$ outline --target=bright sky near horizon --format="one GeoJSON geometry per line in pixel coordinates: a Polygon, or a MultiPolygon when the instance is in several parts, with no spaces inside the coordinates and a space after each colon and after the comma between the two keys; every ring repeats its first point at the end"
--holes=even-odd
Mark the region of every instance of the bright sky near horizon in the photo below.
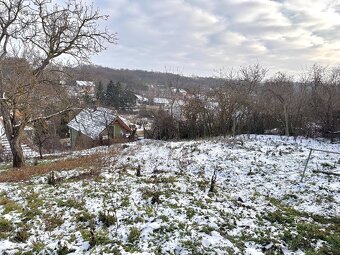
{"type": "Polygon", "coordinates": [[[92,58],[94,64],[115,68],[123,68],[161,71],[172,70],[187,75],[210,76],[222,68],[229,68],[258,63],[267,68],[272,72],[285,71],[294,74],[315,63],[331,66],[340,65],[340,0],[210,0],[93,0],[95,5],[103,13],[111,16],[105,25],[113,32],[118,32],[118,45],[109,46],[108,50],[92,58]]]}

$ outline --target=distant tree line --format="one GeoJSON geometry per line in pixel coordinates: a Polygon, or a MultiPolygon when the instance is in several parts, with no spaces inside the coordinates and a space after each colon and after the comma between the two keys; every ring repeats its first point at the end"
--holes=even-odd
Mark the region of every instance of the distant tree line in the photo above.
{"type": "MultiPolygon", "coordinates": [[[[146,91],[149,89],[148,84],[153,84],[167,86],[167,82],[169,79],[173,80],[178,78],[179,74],[168,72],[158,72],[139,70],[117,69],[110,68],[106,67],[90,65],[82,65],[72,68],[68,68],[68,71],[73,74],[72,76],[74,80],[87,80],[102,81],[105,85],[111,80],[114,82],[119,81],[122,83],[126,84],[129,89],[133,89],[135,91],[146,91]]],[[[180,83],[180,87],[184,89],[190,89],[200,87],[208,88],[216,86],[216,78],[210,77],[193,77],[181,76],[180,83]]]]}
{"type": "Polygon", "coordinates": [[[215,88],[204,94],[199,92],[186,101],[181,116],[172,116],[169,112],[161,111],[155,114],[155,121],[150,135],[156,139],[193,138],[220,135],[249,133],[262,134],[266,133],[286,135],[301,135],[314,137],[319,136],[327,137],[340,131],[340,68],[328,68],[316,65],[300,75],[298,79],[281,72],[276,73],[273,77],[266,78],[267,70],[259,65],[252,66],[242,67],[239,71],[226,73],[218,80],[222,82],[215,88]]]}
{"type": "Polygon", "coordinates": [[[120,82],[115,83],[111,80],[104,89],[102,82],[99,82],[97,86],[96,87],[96,98],[99,102],[101,105],[106,106],[113,107],[119,110],[128,110],[135,106],[136,102],[136,97],[134,93],[126,87],[124,88],[120,82]]]}

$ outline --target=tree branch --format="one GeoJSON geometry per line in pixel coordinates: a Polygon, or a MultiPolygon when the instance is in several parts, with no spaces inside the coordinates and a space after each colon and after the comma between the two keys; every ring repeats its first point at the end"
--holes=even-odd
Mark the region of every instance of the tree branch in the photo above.
{"type": "Polygon", "coordinates": [[[65,112],[78,110],[82,110],[84,108],[74,107],[66,107],[66,108],[62,110],[49,115],[45,116],[38,117],[27,121],[28,124],[35,123],[36,121],[43,120],[47,120],[59,115],[65,112]]]}

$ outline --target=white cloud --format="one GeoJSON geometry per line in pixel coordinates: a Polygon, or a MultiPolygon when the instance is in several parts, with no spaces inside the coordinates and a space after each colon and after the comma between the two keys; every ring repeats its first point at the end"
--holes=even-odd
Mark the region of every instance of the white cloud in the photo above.
{"type": "Polygon", "coordinates": [[[164,71],[164,65],[182,69],[185,74],[211,75],[213,71],[222,67],[229,67],[258,62],[269,67],[274,70],[289,70],[293,71],[301,67],[315,62],[331,65],[340,64],[339,48],[340,36],[340,5],[338,1],[317,0],[313,1],[301,0],[266,1],[260,0],[228,0],[220,1],[190,0],[164,0],[160,1],[146,0],[135,1],[131,0],[97,0],[97,5],[111,16],[108,26],[118,33],[119,45],[114,47],[94,58],[95,63],[118,68],[129,68],[150,69],[164,71]]]}

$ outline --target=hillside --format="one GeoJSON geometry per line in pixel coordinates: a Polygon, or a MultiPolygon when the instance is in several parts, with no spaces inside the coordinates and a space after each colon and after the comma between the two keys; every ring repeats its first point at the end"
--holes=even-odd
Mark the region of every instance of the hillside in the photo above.
{"type": "Polygon", "coordinates": [[[304,182],[300,182],[301,175],[310,147],[340,152],[340,144],[332,144],[325,140],[297,139],[274,136],[240,136],[236,138],[217,138],[205,140],[174,142],[167,142],[147,140],[127,144],[96,148],[84,151],[74,152],[67,156],[41,161],[37,167],[31,167],[15,173],[2,170],[0,176],[0,252],[8,254],[203,254],[340,254],[340,210],[339,177],[312,172],[312,170],[339,171],[340,166],[339,155],[316,152],[312,155],[304,182]],[[212,175],[216,168],[217,172],[215,192],[209,192],[212,175]],[[59,169],[64,171],[55,171],[55,178],[46,172],[59,169]],[[29,177],[34,171],[46,174],[29,177]],[[141,175],[137,176],[138,169],[141,175]]]}
{"type": "Polygon", "coordinates": [[[114,69],[106,67],[89,65],[85,65],[74,68],[69,69],[69,73],[72,73],[72,80],[89,80],[97,82],[101,81],[103,84],[107,84],[111,80],[114,82],[119,82],[127,84],[131,89],[140,90],[144,90],[148,89],[147,85],[174,86],[179,88],[188,89],[209,88],[218,85],[220,81],[218,79],[206,77],[189,77],[178,74],[173,73],[148,71],[138,70],[118,69],[114,69]]]}

